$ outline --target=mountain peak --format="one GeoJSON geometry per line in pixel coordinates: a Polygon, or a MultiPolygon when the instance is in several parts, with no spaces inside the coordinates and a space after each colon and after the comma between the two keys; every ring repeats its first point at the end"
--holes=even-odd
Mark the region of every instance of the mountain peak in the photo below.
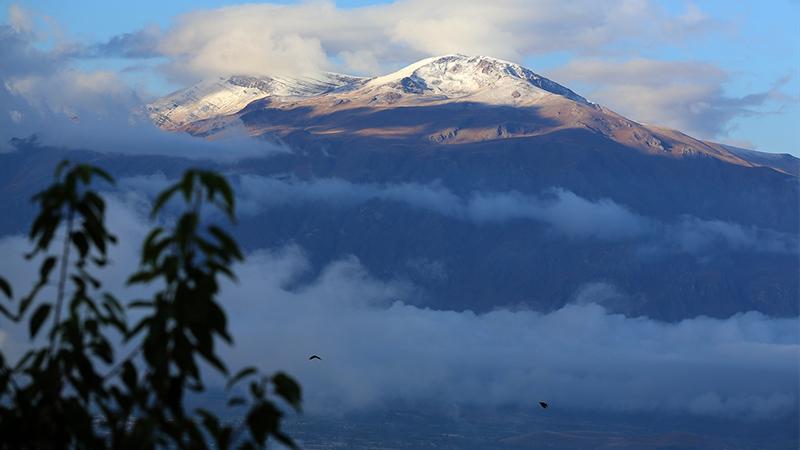
{"type": "Polygon", "coordinates": [[[268,97],[309,97],[323,94],[344,86],[364,80],[358,77],[329,72],[324,72],[311,76],[300,77],[235,75],[227,77],[220,77],[203,81],[193,86],[175,92],[148,105],[147,109],[152,119],[158,126],[169,129],[174,129],[199,120],[236,113],[253,101],[268,97]]]}
{"type": "Polygon", "coordinates": [[[160,127],[167,129],[178,129],[195,122],[235,114],[253,102],[266,98],[288,100],[343,95],[348,98],[341,101],[359,100],[373,106],[384,104],[414,104],[440,100],[473,101],[478,103],[512,105],[518,106],[556,99],[566,99],[586,105],[594,105],[571,90],[515,63],[487,56],[471,56],[460,54],[450,54],[423,59],[388,75],[366,78],[326,72],[304,77],[256,76],[236,75],[211,79],[173,93],[148,105],[147,110],[152,120],[160,127]]]}
{"type": "Polygon", "coordinates": [[[471,56],[460,54],[448,54],[424,59],[390,74],[373,78],[367,81],[362,89],[366,91],[377,91],[388,88],[397,90],[407,94],[421,94],[451,98],[478,94],[498,100],[504,99],[508,94],[513,99],[521,97],[534,98],[549,94],[565,97],[571,100],[586,104],[590,103],[586,99],[567,88],[535,73],[519,64],[487,56],[471,56]]]}

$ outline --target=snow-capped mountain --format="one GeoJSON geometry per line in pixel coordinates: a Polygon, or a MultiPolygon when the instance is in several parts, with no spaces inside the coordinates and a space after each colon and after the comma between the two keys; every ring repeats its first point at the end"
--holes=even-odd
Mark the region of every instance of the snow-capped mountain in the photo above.
{"type": "Polygon", "coordinates": [[[235,76],[210,80],[172,94],[149,105],[150,118],[160,127],[204,136],[220,132],[230,125],[243,123],[250,134],[282,138],[299,130],[314,136],[404,140],[416,145],[442,145],[546,136],[560,130],[583,130],[645,153],[673,157],[704,156],[747,167],[764,166],[786,173],[798,173],[791,166],[755,153],[742,152],[716,143],[699,140],[675,130],[638,123],[590,101],[569,89],[518,64],[487,56],[470,56],[455,54],[424,59],[388,75],[366,78],[330,73],[301,78],[235,76]]]}
{"type": "Polygon", "coordinates": [[[189,123],[209,118],[228,115],[237,112],[253,101],[271,96],[282,97],[305,97],[323,94],[340,87],[359,82],[363,78],[333,73],[322,73],[315,76],[302,78],[263,76],[259,77],[243,76],[220,77],[216,79],[207,80],[188,88],[177,91],[148,105],[147,110],[153,122],[164,129],[176,129],[189,123]]]}
{"type": "Polygon", "coordinates": [[[425,59],[385,76],[367,78],[331,73],[324,73],[304,78],[262,76],[233,76],[207,80],[188,88],[175,92],[148,105],[148,111],[155,124],[166,129],[177,129],[190,123],[236,113],[253,101],[269,97],[274,100],[334,96],[340,103],[363,99],[372,104],[442,100],[472,100],[490,104],[527,104],[545,99],[555,95],[588,105],[587,100],[572,91],[517,64],[485,56],[446,55],[425,59]]]}
{"type": "MultiPolygon", "coordinates": [[[[376,278],[406,282],[420,289],[420,303],[433,309],[487,311],[507,305],[526,305],[541,312],[561,308],[586,286],[613,286],[603,306],[633,316],[644,315],[661,320],[675,320],[702,315],[726,318],[743,311],[758,311],[773,316],[798,317],[797,238],[800,227],[798,180],[800,163],[795,157],[768,155],[697,139],[680,132],[628,119],[518,65],[493,58],[449,55],[423,60],[394,73],[369,79],[330,74],[298,79],[271,77],[230,77],[202,83],[150,105],[153,119],[165,128],[212,139],[243,130],[260,140],[282,143],[278,152],[264,141],[264,155],[224,162],[147,156],[77,155],[70,159],[92,158],[119,176],[153,175],[156,170],[172,180],[185,168],[208,164],[232,176],[247,202],[237,230],[247,249],[278,248],[294,242],[308,254],[312,278],[334,262],[354,257],[376,278]]],[[[65,157],[62,149],[42,150],[32,145],[25,151],[0,154],[0,186],[15,203],[0,205],[15,214],[0,215],[0,227],[17,233],[20,204],[48,179],[54,161],[65,157]]],[[[233,153],[240,141],[232,140],[229,148],[233,153]]]]}
{"type": "Polygon", "coordinates": [[[528,103],[554,95],[564,97],[577,102],[588,104],[587,100],[572,91],[517,64],[499,59],[485,56],[446,55],[422,60],[391,74],[370,79],[361,87],[352,93],[353,96],[371,95],[377,99],[391,102],[406,94],[436,99],[470,99],[492,104],[515,104],[528,103]]]}

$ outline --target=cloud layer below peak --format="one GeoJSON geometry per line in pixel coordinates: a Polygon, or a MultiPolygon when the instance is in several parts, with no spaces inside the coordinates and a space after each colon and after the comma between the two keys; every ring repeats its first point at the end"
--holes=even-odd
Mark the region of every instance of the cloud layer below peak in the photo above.
{"type": "MultiPolygon", "coordinates": [[[[297,377],[303,385],[306,409],[311,412],[353,411],[379,407],[397,401],[447,405],[466,403],[484,406],[520,405],[533,399],[545,399],[565,410],[674,413],[755,420],[783,417],[797,412],[797,359],[800,346],[797,318],[778,319],[751,312],[722,319],[699,317],[672,323],[614,314],[599,306],[614,286],[587,285],[577,290],[573,302],[554,312],[501,309],[482,314],[428,309],[405,303],[414,287],[401,282],[376,280],[353,256],[333,262],[312,279],[297,285],[311,265],[302,249],[296,246],[253,251],[235,270],[240,281],[223,285],[223,297],[236,345],[223,351],[233,368],[254,364],[267,371],[285,370],[297,377]],[[309,365],[309,354],[319,354],[323,360],[309,365]]],[[[111,197],[108,211],[111,229],[120,237],[120,244],[111,250],[112,265],[101,274],[106,287],[125,298],[138,298],[146,292],[124,290],[126,276],[136,264],[140,240],[147,234],[146,202],[134,194],[111,197]]],[[[36,277],[36,265],[19,263],[28,246],[22,236],[0,238],[0,250],[10,257],[0,260],[0,273],[12,280],[19,291],[36,277]]],[[[28,330],[4,327],[0,339],[4,352],[18,353],[28,330]]]]}

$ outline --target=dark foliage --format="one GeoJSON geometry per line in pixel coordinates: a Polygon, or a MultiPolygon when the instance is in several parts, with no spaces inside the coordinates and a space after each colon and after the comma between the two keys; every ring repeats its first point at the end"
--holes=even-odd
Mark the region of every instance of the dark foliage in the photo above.
{"type": "Polygon", "coordinates": [[[62,162],[56,171],[56,182],[33,198],[40,208],[29,235],[33,248],[27,258],[41,258],[38,280],[28,294],[15,297],[11,285],[0,277],[0,290],[9,302],[0,305],[3,318],[18,323],[28,321],[31,348],[16,362],[0,352],[0,449],[90,448],[95,449],[200,448],[263,448],[271,438],[295,448],[294,442],[279,429],[283,412],[271,399],[278,398],[299,412],[302,394],[299,385],[284,373],[266,377],[250,366],[231,376],[215,348],[220,341],[231,343],[225,313],[217,298],[222,277],[235,279],[230,265],[244,258],[235,240],[221,227],[203,222],[202,208],[209,205],[222,211],[229,221],[234,221],[234,196],[226,180],[216,173],[189,169],[180,181],[159,195],[153,207],[154,218],[170,199],[182,200],[185,208],[169,228],[155,227],[143,242],[140,268],[129,278],[129,284],[150,284],[157,290],[152,297],[124,303],[105,290],[93,272],[109,263],[108,250],[117,240],[105,224],[105,202],[91,187],[95,180],[113,183],[111,176],[94,166],[62,162]],[[202,408],[189,412],[184,404],[187,393],[204,391],[202,364],[209,365],[229,378],[228,388],[240,382],[248,382],[247,396],[232,396],[228,406],[242,409],[242,423],[231,423],[202,408]],[[135,324],[127,318],[126,309],[137,310],[135,324]]]}

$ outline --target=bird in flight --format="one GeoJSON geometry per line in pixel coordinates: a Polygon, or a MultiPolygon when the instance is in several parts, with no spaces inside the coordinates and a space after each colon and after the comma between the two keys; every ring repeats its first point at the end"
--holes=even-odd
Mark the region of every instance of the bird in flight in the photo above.
{"type": "Polygon", "coordinates": [[[542,401],[540,401],[539,404],[543,409],[547,409],[549,406],[546,402],[542,401]]]}
{"type": "Polygon", "coordinates": [[[315,355],[311,355],[309,358],[309,360],[315,360],[313,359],[321,360],[321,358],[319,356],[315,355]]]}

